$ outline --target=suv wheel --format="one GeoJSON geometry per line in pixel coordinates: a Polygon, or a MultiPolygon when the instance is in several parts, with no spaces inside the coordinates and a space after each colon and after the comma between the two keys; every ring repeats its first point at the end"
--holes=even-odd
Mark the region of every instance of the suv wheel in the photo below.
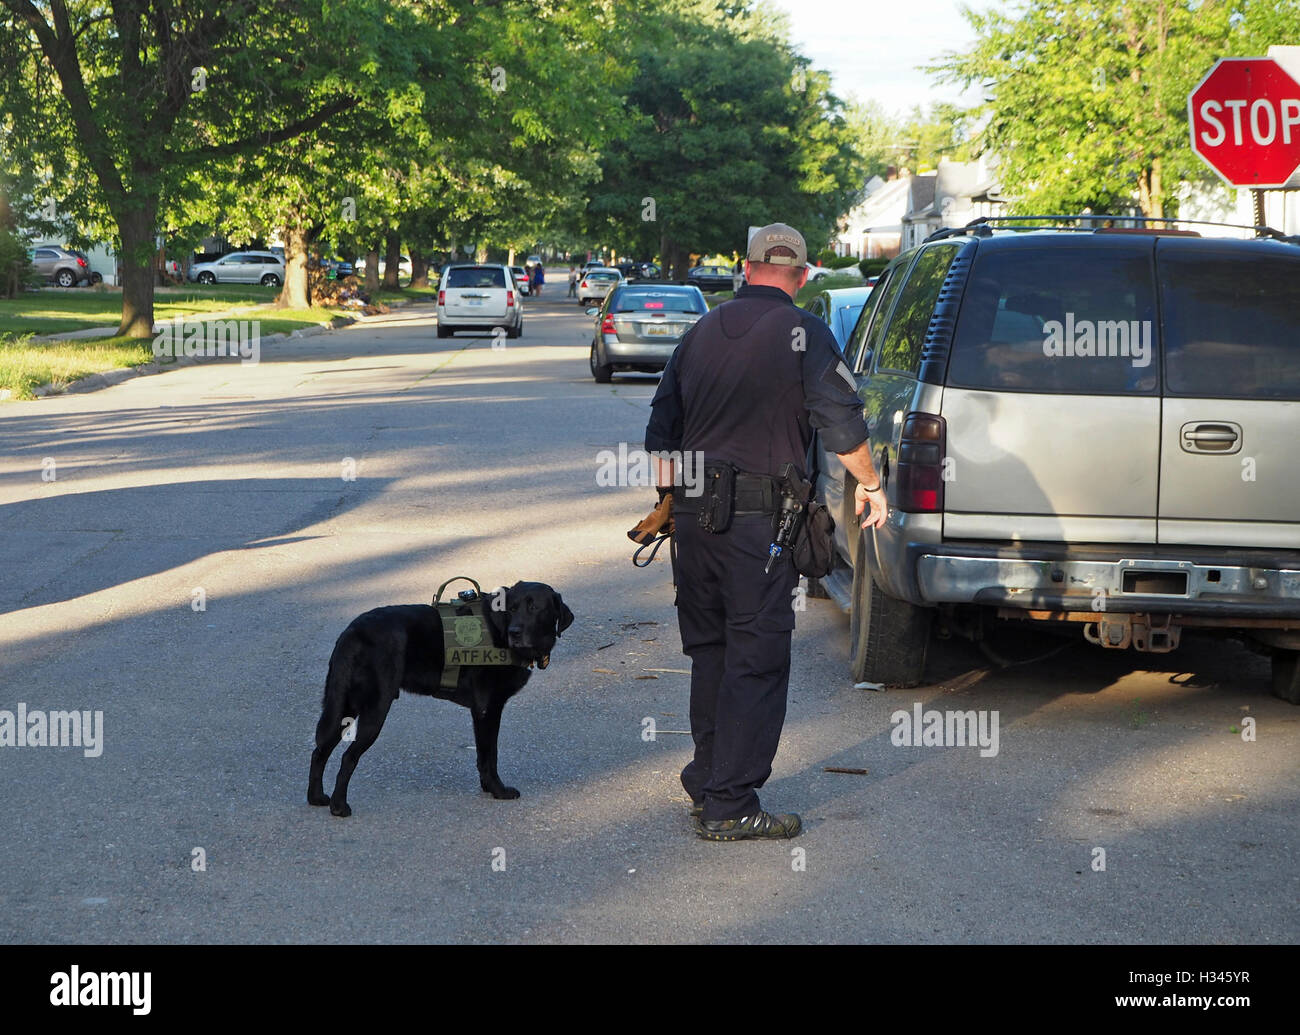
{"type": "Polygon", "coordinates": [[[1273,695],[1294,705],[1300,705],[1300,651],[1279,649],[1274,652],[1272,660],[1272,691],[1273,695]]]}
{"type": "Polygon", "coordinates": [[[595,343],[593,342],[591,349],[589,360],[590,368],[595,381],[602,384],[610,383],[612,378],[612,366],[599,364],[597,350],[595,343]]]}
{"type": "Polygon", "coordinates": [[[274,274],[265,274],[261,280],[261,285],[269,287],[278,287],[282,284],[280,278],[274,274]]]}
{"type": "Polygon", "coordinates": [[[903,687],[914,686],[922,681],[933,615],[932,610],[890,597],[882,592],[869,573],[865,546],[860,543],[854,570],[850,635],[851,672],[855,682],[866,681],[903,687]]]}
{"type": "Polygon", "coordinates": [[[451,337],[454,333],[452,328],[444,326],[440,323],[436,327],[436,336],[439,338],[444,338],[451,337]]]}
{"type": "Polygon", "coordinates": [[[209,271],[204,271],[197,275],[197,282],[206,285],[211,285],[216,283],[215,275],[209,271]]]}
{"type": "Polygon", "coordinates": [[[73,286],[78,282],[78,277],[70,270],[64,269],[57,272],[55,281],[58,286],[65,288],[69,288],[73,286]]]}

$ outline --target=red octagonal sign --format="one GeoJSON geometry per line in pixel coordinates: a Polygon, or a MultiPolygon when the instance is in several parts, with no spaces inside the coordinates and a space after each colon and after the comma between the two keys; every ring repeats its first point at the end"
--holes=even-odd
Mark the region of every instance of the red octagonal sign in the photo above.
{"type": "Polygon", "coordinates": [[[1226,58],[1218,61],[1188,98],[1192,148],[1232,187],[1282,188],[1300,166],[1300,85],[1270,58],[1226,58]]]}

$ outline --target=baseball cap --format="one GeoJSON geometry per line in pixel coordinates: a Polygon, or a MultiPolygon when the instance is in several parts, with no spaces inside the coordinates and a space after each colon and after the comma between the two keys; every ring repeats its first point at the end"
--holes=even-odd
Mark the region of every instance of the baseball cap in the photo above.
{"type": "Polygon", "coordinates": [[[807,263],[807,249],[803,236],[795,229],[783,223],[773,223],[757,230],[750,241],[746,256],[747,260],[753,262],[764,262],[781,265],[802,266],[807,263]],[[794,251],[794,257],[777,255],[769,257],[769,251],[778,247],[784,247],[794,251]]]}

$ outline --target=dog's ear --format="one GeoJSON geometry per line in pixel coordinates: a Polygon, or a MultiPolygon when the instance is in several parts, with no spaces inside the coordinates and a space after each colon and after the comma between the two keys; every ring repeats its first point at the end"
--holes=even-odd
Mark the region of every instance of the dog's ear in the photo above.
{"type": "Polygon", "coordinates": [[[558,616],[556,628],[556,636],[559,637],[563,631],[569,627],[574,621],[574,616],[572,612],[564,603],[560,594],[552,589],[553,601],[558,612],[558,616]]]}
{"type": "Polygon", "coordinates": [[[494,641],[499,644],[506,644],[510,617],[508,609],[508,591],[505,586],[500,586],[485,595],[485,614],[494,636],[494,641]]]}

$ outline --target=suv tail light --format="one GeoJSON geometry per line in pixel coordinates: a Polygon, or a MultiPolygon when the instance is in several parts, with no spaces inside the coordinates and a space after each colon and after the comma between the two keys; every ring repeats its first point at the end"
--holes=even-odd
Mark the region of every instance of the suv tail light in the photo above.
{"type": "Polygon", "coordinates": [[[437,304],[441,306],[445,306],[445,290],[439,290],[437,304]]]}
{"type": "Polygon", "coordinates": [[[618,333],[615,327],[613,313],[608,313],[604,319],[601,328],[601,333],[604,334],[616,335],[618,333]]]}
{"type": "Polygon", "coordinates": [[[515,303],[514,292],[515,291],[507,289],[507,308],[514,306],[515,303]]]}
{"type": "Polygon", "coordinates": [[[77,262],[80,266],[84,267],[88,266],[85,260],[77,256],[77,262]]]}
{"type": "Polygon", "coordinates": [[[581,283],[581,287],[583,288],[587,288],[588,287],[588,283],[586,279],[584,278],[581,283]]]}
{"type": "Polygon", "coordinates": [[[891,486],[892,505],[902,511],[916,513],[938,513],[944,510],[944,458],[946,446],[946,424],[942,417],[915,413],[907,415],[903,423],[897,463],[891,486]]]}

